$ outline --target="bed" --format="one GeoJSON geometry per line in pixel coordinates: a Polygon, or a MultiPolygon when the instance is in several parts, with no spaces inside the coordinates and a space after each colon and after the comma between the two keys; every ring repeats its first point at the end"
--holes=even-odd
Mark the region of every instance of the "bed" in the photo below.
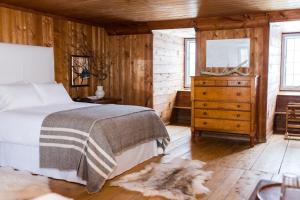
{"type": "MultiPolygon", "coordinates": [[[[42,128],[52,115],[56,119],[59,113],[66,113],[72,111],[82,112],[83,110],[94,109],[102,110],[106,108],[108,110],[115,107],[105,107],[105,105],[97,105],[85,103],[72,102],[68,96],[61,97],[65,100],[49,103],[36,104],[34,98],[29,99],[25,107],[19,104],[26,103],[26,97],[31,91],[27,90],[28,84],[33,84],[33,88],[37,89],[39,97],[47,96],[46,100],[53,101],[57,100],[51,96],[63,96],[62,85],[54,84],[54,75],[53,52],[53,48],[18,45],[6,44],[0,43],[0,60],[6,67],[0,76],[0,120],[1,124],[0,129],[0,166],[8,166],[16,169],[23,170],[53,178],[88,185],[87,179],[78,176],[78,170],[72,169],[61,169],[53,167],[41,167],[41,151],[41,138],[42,128]],[[21,95],[9,100],[19,106],[8,109],[1,110],[1,92],[6,94],[1,88],[12,92],[16,86],[13,86],[9,90],[7,84],[12,85],[16,84],[21,85],[14,94],[21,95]],[[60,88],[58,95],[44,94],[38,92],[41,86],[46,87],[52,94],[52,88],[60,88]],[[22,84],[26,84],[26,89],[22,89],[22,84]]],[[[115,166],[107,178],[110,179],[155,156],[159,153],[157,138],[152,138],[127,148],[114,155],[115,166]]],[[[103,120],[111,126],[115,126],[113,117],[103,120]]],[[[102,187],[102,182],[97,189],[92,189],[91,192],[97,191],[102,187]]],[[[124,106],[116,109],[126,110],[124,106]]],[[[121,115],[115,117],[122,120],[121,115]]],[[[139,113],[129,113],[133,116],[139,113]]],[[[126,123],[132,123],[126,118],[126,123]]],[[[2,104],[5,99],[6,98],[2,98],[2,104]]],[[[142,108],[131,108],[134,109],[144,109],[142,108]]],[[[164,131],[161,126],[160,131],[164,131]]],[[[151,112],[149,109],[146,113],[151,112]]],[[[63,136],[54,136],[57,137],[65,137],[63,136]]],[[[167,137],[162,139],[169,139],[167,137]]]]}

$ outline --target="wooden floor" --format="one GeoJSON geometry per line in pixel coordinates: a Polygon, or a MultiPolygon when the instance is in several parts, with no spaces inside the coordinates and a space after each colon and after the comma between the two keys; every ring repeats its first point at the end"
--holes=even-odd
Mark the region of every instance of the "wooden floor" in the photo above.
{"type": "MultiPolygon", "coordinates": [[[[269,139],[267,143],[257,145],[253,148],[249,148],[248,142],[233,141],[211,138],[201,138],[192,142],[190,139],[190,130],[188,127],[172,126],[167,126],[168,130],[171,136],[172,143],[167,155],[163,157],[157,157],[137,166],[128,172],[129,173],[138,171],[151,162],[167,161],[177,158],[195,159],[207,162],[205,169],[214,172],[212,179],[205,184],[211,191],[208,195],[201,195],[198,199],[219,200],[239,200],[248,199],[257,182],[261,179],[281,180],[281,173],[288,172],[292,172],[300,175],[300,141],[290,141],[284,140],[282,135],[274,135],[269,139]]],[[[141,199],[154,200],[159,200],[164,198],[157,197],[145,198],[140,193],[127,191],[121,188],[109,186],[109,180],[101,191],[101,192],[91,195],[86,192],[84,187],[76,184],[67,183],[63,181],[51,180],[50,184],[53,191],[72,198],[80,200],[137,200],[141,199]]]]}

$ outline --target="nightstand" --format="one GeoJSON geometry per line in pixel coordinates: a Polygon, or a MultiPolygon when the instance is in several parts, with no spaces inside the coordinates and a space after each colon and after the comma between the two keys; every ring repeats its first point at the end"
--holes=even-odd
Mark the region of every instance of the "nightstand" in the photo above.
{"type": "Polygon", "coordinates": [[[88,98],[73,98],[74,101],[79,102],[91,103],[98,104],[117,104],[123,99],[118,98],[114,98],[104,97],[105,98],[94,100],[92,100],[88,98]]]}

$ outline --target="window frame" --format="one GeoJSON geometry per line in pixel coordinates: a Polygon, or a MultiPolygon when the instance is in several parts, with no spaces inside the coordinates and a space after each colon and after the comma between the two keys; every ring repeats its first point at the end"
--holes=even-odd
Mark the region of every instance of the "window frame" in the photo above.
{"type": "Polygon", "coordinates": [[[196,53],[197,51],[196,38],[184,38],[184,76],[183,74],[184,82],[184,87],[185,89],[189,89],[191,88],[191,84],[190,82],[188,86],[187,83],[188,85],[187,80],[187,64],[188,60],[187,49],[187,45],[189,41],[194,41],[195,43],[195,69],[196,67],[196,53]]]}
{"type": "Polygon", "coordinates": [[[300,32],[284,32],[286,33],[282,33],[281,40],[282,44],[281,45],[281,57],[280,74],[280,91],[300,91],[300,86],[285,86],[285,78],[286,78],[285,74],[286,70],[285,63],[286,55],[285,57],[286,47],[286,39],[284,38],[291,36],[298,36],[300,39],[300,32]]]}

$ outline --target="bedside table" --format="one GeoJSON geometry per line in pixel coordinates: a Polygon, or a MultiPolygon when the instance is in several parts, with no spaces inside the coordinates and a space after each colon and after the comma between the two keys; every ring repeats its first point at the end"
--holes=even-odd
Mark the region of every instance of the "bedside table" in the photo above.
{"type": "Polygon", "coordinates": [[[87,98],[73,98],[73,101],[78,102],[92,103],[97,104],[117,104],[123,99],[117,98],[113,98],[105,97],[101,99],[94,100],[87,98]]]}

